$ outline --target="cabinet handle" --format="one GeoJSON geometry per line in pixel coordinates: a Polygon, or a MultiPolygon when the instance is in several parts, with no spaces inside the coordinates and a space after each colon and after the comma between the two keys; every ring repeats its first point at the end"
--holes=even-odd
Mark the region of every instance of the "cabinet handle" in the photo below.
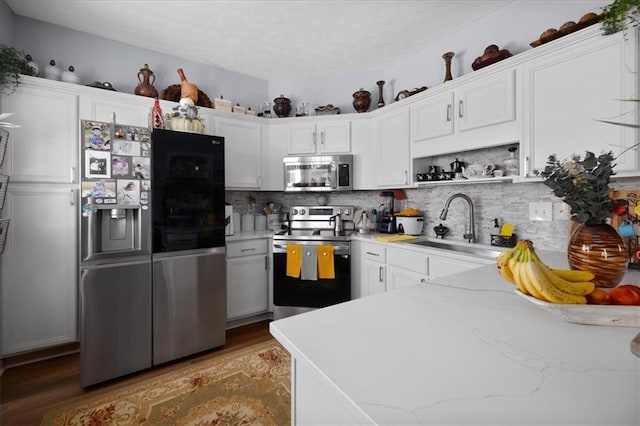
{"type": "Polygon", "coordinates": [[[265,256],[265,270],[269,271],[267,270],[269,270],[269,264],[268,260],[269,260],[267,256],[265,256]]]}
{"type": "Polygon", "coordinates": [[[241,252],[255,251],[257,249],[255,248],[244,248],[246,249],[241,249],[241,252]]]}
{"type": "Polygon", "coordinates": [[[325,131],[321,132],[321,144],[324,145],[325,143],[325,132],[323,132],[325,131]]]}
{"type": "Polygon", "coordinates": [[[524,172],[523,176],[525,176],[525,177],[529,175],[530,159],[530,157],[529,156],[525,156],[524,161],[524,172]]]}
{"type": "Polygon", "coordinates": [[[451,114],[452,106],[451,104],[447,104],[446,119],[447,122],[451,121],[451,114]]]}
{"type": "Polygon", "coordinates": [[[317,143],[317,132],[314,131],[313,134],[313,141],[314,147],[317,143]]]}
{"type": "Polygon", "coordinates": [[[404,170],[404,185],[408,185],[408,171],[406,170],[404,170]]]}
{"type": "Polygon", "coordinates": [[[383,274],[383,268],[381,265],[379,268],[379,282],[383,283],[382,282],[384,281],[383,274]]]}
{"type": "Polygon", "coordinates": [[[76,169],[75,166],[71,166],[70,169],[70,183],[75,183],[75,179],[76,173],[75,174],[76,169]]]}
{"type": "Polygon", "coordinates": [[[75,205],[75,191],[76,190],[72,189],[70,191],[70,205],[73,206],[75,205]]]}
{"type": "Polygon", "coordinates": [[[261,176],[258,176],[257,181],[258,188],[261,188],[262,186],[262,180],[261,176]]]}
{"type": "Polygon", "coordinates": [[[379,254],[367,251],[366,250],[366,254],[373,256],[379,257],[380,256],[379,254]]]}
{"type": "Polygon", "coordinates": [[[459,117],[462,118],[463,116],[463,102],[461,99],[459,102],[459,117]]]}

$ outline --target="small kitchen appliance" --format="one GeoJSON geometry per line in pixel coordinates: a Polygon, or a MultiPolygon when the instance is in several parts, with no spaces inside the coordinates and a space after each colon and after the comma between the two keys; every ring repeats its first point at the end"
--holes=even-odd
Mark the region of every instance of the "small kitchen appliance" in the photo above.
{"type": "Polygon", "coordinates": [[[317,192],[348,191],[352,191],[353,173],[353,155],[324,155],[322,156],[306,156],[286,157],[283,159],[284,175],[284,187],[286,192],[317,192]]]}
{"type": "Polygon", "coordinates": [[[395,206],[394,203],[395,196],[393,191],[383,191],[379,194],[387,199],[387,201],[382,203],[379,210],[381,210],[380,216],[378,224],[378,232],[383,233],[393,234],[397,233],[396,223],[396,219],[394,213],[395,206]]]}
{"type": "Polygon", "coordinates": [[[402,234],[411,235],[421,235],[423,228],[424,222],[424,218],[421,216],[406,216],[396,215],[396,224],[398,233],[402,234]]]}

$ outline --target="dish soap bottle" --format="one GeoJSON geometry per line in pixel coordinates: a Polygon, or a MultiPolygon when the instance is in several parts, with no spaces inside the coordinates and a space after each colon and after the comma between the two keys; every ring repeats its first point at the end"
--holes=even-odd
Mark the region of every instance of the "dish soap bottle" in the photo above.
{"type": "Polygon", "coordinates": [[[503,161],[503,167],[505,172],[505,176],[519,176],[519,158],[517,158],[515,154],[518,147],[509,147],[508,150],[510,154],[508,158],[503,161]]]}

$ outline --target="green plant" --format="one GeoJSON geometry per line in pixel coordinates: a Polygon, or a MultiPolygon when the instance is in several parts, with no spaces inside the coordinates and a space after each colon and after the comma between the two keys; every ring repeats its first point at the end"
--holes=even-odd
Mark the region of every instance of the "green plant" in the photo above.
{"type": "Polygon", "coordinates": [[[627,19],[631,20],[633,26],[637,25],[639,23],[640,11],[640,0],[615,0],[603,8],[603,12],[604,16],[601,22],[601,26],[605,35],[613,34],[622,31],[626,31],[628,27],[627,19]]]}
{"type": "Polygon", "coordinates": [[[6,93],[12,93],[18,85],[19,83],[20,74],[29,75],[33,75],[33,69],[29,66],[24,54],[24,53],[12,47],[4,45],[0,45],[0,91],[6,93]]]}
{"type": "Polygon", "coordinates": [[[594,224],[603,224],[613,215],[612,211],[619,205],[618,201],[611,200],[609,196],[611,189],[609,185],[611,176],[614,175],[615,157],[611,151],[597,156],[588,150],[583,160],[578,154],[567,160],[562,161],[558,160],[555,154],[549,156],[545,169],[541,174],[544,184],[552,189],[554,194],[559,197],[570,206],[571,220],[579,223],[594,224]]]}

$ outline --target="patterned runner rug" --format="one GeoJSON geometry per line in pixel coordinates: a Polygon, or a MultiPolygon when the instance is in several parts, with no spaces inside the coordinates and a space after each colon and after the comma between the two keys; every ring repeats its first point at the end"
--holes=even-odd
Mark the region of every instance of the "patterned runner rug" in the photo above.
{"type": "Polygon", "coordinates": [[[290,355],[274,340],[261,343],[208,360],[96,397],[82,398],[45,414],[42,421],[42,425],[173,425],[286,425],[291,423],[290,410],[290,355]]]}

